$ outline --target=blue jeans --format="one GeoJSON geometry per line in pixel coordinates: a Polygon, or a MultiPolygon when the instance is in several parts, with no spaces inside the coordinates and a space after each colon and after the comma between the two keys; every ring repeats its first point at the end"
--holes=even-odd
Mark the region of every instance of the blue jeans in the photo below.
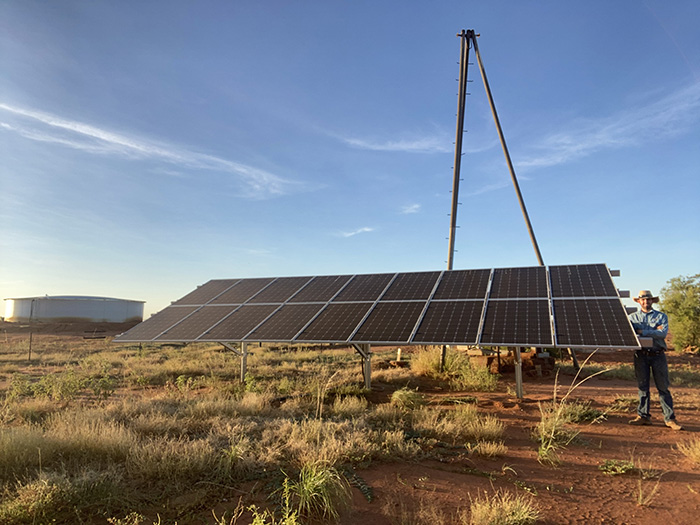
{"type": "Polygon", "coordinates": [[[638,384],[638,395],[639,403],[637,412],[639,416],[646,418],[650,418],[650,377],[653,375],[655,385],[659,394],[659,399],[665,422],[675,418],[672,398],[669,388],[670,384],[667,361],[665,352],[661,351],[655,354],[641,350],[636,350],[634,356],[634,360],[635,372],[638,384]]]}

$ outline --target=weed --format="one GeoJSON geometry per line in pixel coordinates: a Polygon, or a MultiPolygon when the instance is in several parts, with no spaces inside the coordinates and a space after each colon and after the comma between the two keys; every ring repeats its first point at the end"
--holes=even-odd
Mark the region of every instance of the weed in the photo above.
{"type": "Polygon", "coordinates": [[[487,367],[476,367],[468,363],[461,366],[451,379],[450,384],[453,390],[460,390],[482,392],[491,392],[496,389],[498,382],[498,375],[492,374],[487,367]]]}
{"type": "MultiPolygon", "coordinates": [[[[540,512],[533,502],[531,498],[520,495],[514,495],[508,492],[499,491],[490,497],[485,494],[471,500],[469,512],[470,516],[468,523],[472,525],[525,525],[534,524],[540,516],[540,512]]],[[[467,524],[466,519],[462,521],[467,524]]]]}
{"type": "Polygon", "coordinates": [[[629,395],[627,396],[622,396],[615,399],[608,408],[607,412],[625,412],[625,413],[633,411],[636,407],[638,401],[637,400],[636,396],[629,395]]]}
{"type": "Polygon", "coordinates": [[[695,438],[677,444],[677,449],[695,465],[700,465],[700,438],[695,437],[695,438]]]}
{"type": "Polygon", "coordinates": [[[33,390],[29,381],[29,377],[24,374],[16,373],[12,375],[9,383],[9,387],[6,394],[6,400],[13,401],[23,397],[29,397],[33,395],[33,390]]]}
{"type": "Polygon", "coordinates": [[[633,461],[629,460],[621,460],[609,459],[604,461],[600,466],[599,464],[599,469],[606,474],[612,476],[625,474],[636,471],[636,467],[633,461]]]}
{"type": "Polygon", "coordinates": [[[638,480],[637,488],[635,491],[635,497],[636,501],[639,506],[646,506],[650,505],[653,500],[656,496],[658,492],[660,481],[660,476],[653,485],[649,491],[647,485],[641,477],[638,480]]]}
{"type": "Polygon", "coordinates": [[[420,407],[424,405],[425,401],[423,396],[415,390],[405,387],[398,390],[394,391],[391,397],[391,404],[396,407],[406,410],[412,410],[420,407]]]}
{"type": "Polygon", "coordinates": [[[383,514],[389,518],[392,523],[399,525],[422,525],[426,524],[435,525],[448,525],[455,522],[452,516],[448,516],[441,505],[420,499],[417,506],[408,503],[405,494],[401,494],[397,492],[388,497],[382,507],[383,514]]]}
{"type": "Polygon", "coordinates": [[[598,423],[606,419],[606,416],[604,412],[596,408],[592,407],[592,401],[574,401],[562,403],[562,416],[568,423],[598,423]]]}
{"type": "Polygon", "coordinates": [[[309,518],[319,518],[336,522],[339,518],[342,511],[349,507],[351,500],[350,488],[346,479],[333,467],[326,462],[318,461],[306,464],[302,467],[297,481],[291,481],[285,487],[291,498],[295,503],[300,515],[309,518]]]}
{"type": "Polygon", "coordinates": [[[501,441],[488,441],[480,440],[473,444],[468,442],[467,449],[472,452],[484,457],[491,458],[505,456],[508,450],[507,446],[501,441]]]}
{"type": "Polygon", "coordinates": [[[365,398],[354,396],[346,396],[344,397],[337,397],[334,402],[333,407],[333,412],[337,417],[346,418],[358,417],[367,410],[368,403],[365,398]]]}
{"type": "Polygon", "coordinates": [[[119,518],[113,517],[106,519],[110,525],[139,525],[143,523],[146,519],[146,517],[139,513],[135,512],[130,512],[123,518],[119,518]]]}
{"type": "MultiPolygon", "coordinates": [[[[571,409],[568,400],[569,396],[584,382],[591,378],[604,373],[607,369],[601,369],[579,380],[579,372],[575,376],[565,395],[557,402],[558,372],[555,379],[554,392],[552,402],[544,404],[540,402],[539,407],[541,415],[540,421],[535,428],[534,435],[539,444],[538,449],[538,462],[552,466],[556,466],[561,462],[557,451],[567,446],[578,436],[578,430],[566,426],[573,421],[572,417],[580,417],[581,413],[589,412],[587,409],[581,410],[577,408],[571,409]]],[[[585,370],[587,362],[593,354],[592,352],[586,359],[578,372],[585,370]]]]}

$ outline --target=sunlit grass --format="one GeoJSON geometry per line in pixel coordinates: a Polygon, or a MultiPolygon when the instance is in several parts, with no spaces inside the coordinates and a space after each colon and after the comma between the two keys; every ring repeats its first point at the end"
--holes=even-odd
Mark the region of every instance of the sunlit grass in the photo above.
{"type": "Polygon", "coordinates": [[[700,438],[696,437],[689,440],[680,442],[677,445],[677,449],[687,458],[695,465],[700,466],[700,438]]]}
{"type": "Polygon", "coordinates": [[[469,512],[469,521],[462,521],[471,525],[528,525],[536,523],[541,513],[532,499],[519,494],[513,495],[512,493],[499,491],[490,496],[484,493],[471,500],[469,512]]]}

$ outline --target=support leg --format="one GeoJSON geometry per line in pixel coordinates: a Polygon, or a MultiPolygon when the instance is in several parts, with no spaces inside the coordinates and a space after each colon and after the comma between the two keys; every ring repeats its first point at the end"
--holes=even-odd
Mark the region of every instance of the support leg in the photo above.
{"type": "Polygon", "coordinates": [[[573,363],[574,369],[578,371],[580,369],[580,365],[577,358],[575,351],[573,348],[568,348],[568,351],[573,363]]]}
{"type": "Polygon", "coordinates": [[[366,343],[362,344],[353,344],[354,347],[359,354],[362,358],[362,369],[365,387],[367,390],[371,389],[371,345],[366,343]]]}
{"type": "Polygon", "coordinates": [[[523,399],[523,387],[522,364],[522,360],[521,351],[520,347],[515,347],[515,368],[516,390],[516,395],[518,399],[523,399]]]}
{"type": "Polygon", "coordinates": [[[247,358],[248,356],[247,343],[242,341],[241,346],[241,372],[240,376],[241,382],[245,382],[245,379],[247,371],[247,358]]]}

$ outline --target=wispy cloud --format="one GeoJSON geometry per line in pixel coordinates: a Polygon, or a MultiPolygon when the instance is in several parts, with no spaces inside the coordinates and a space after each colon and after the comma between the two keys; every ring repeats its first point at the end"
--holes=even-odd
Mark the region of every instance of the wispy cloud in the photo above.
{"type": "Polygon", "coordinates": [[[412,214],[417,213],[421,210],[421,205],[416,203],[414,204],[406,205],[401,208],[400,213],[403,214],[412,214]]]}
{"type": "Polygon", "coordinates": [[[604,149],[614,149],[643,144],[647,142],[681,134],[685,132],[700,119],[700,83],[696,83],[649,104],[626,109],[609,116],[596,119],[578,119],[569,124],[569,129],[555,133],[545,137],[531,147],[536,150],[521,160],[513,159],[518,169],[528,169],[563,164],[587,156],[604,149]]]}
{"type": "Polygon", "coordinates": [[[377,140],[343,137],[339,137],[342,141],[351,146],[361,149],[376,151],[418,153],[442,153],[452,151],[453,147],[449,138],[438,136],[427,136],[415,138],[382,141],[377,140]]]}
{"type": "Polygon", "coordinates": [[[233,175],[240,184],[243,196],[254,198],[262,198],[285,194],[299,184],[264,170],[216,156],[200,153],[165,143],[161,143],[133,136],[129,136],[80,122],[66,119],[49,113],[36,111],[0,103],[0,110],[13,115],[17,121],[12,123],[0,122],[0,128],[14,132],[27,139],[43,142],[49,142],[80,150],[92,154],[111,155],[139,159],[159,160],[180,169],[203,170],[233,175]]]}
{"type": "Polygon", "coordinates": [[[375,230],[375,228],[373,227],[363,227],[356,230],[348,232],[342,232],[338,235],[345,238],[353,237],[359,234],[371,232],[375,230]]]}

